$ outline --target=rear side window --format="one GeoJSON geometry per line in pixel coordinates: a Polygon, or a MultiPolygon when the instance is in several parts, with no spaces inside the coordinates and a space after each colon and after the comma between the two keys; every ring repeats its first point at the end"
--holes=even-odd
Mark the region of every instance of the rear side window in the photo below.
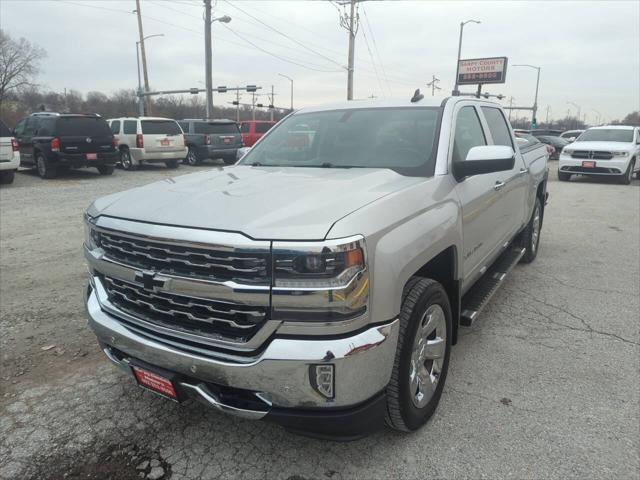
{"type": "Polygon", "coordinates": [[[250,124],[248,123],[242,123],[240,129],[242,133],[249,133],[250,131],[250,124]]]}
{"type": "Polygon", "coordinates": [[[510,132],[505,119],[502,113],[499,109],[495,108],[482,106],[481,108],[487,121],[494,145],[501,145],[513,147],[511,136],[510,132]]]}
{"type": "Polygon", "coordinates": [[[194,123],[194,133],[199,134],[205,134],[210,133],[208,130],[208,124],[207,124],[203,122],[198,122],[194,123]]]}
{"type": "Polygon", "coordinates": [[[120,130],[120,122],[119,120],[115,120],[111,122],[111,130],[113,134],[118,134],[120,130]]]}
{"type": "Polygon", "coordinates": [[[209,133],[216,134],[239,134],[239,129],[236,123],[229,123],[227,124],[209,124],[209,129],[210,129],[209,133]]]}
{"type": "Polygon", "coordinates": [[[27,119],[21,119],[16,125],[14,129],[16,137],[17,136],[22,136],[25,132],[26,125],[27,121],[27,119]]]}
{"type": "Polygon", "coordinates": [[[265,133],[270,130],[273,125],[274,124],[266,123],[257,123],[256,126],[256,133],[265,133]]]}
{"type": "Polygon", "coordinates": [[[135,120],[124,120],[123,123],[123,133],[126,134],[136,134],[137,132],[137,121],[135,120]]]}
{"type": "Polygon", "coordinates": [[[111,136],[112,134],[110,129],[107,123],[104,119],[96,117],[59,117],[57,120],[55,130],[55,134],[61,136],[111,136]]]}
{"type": "Polygon", "coordinates": [[[10,130],[6,125],[4,122],[0,121],[0,137],[11,137],[12,135],[10,130]]]}
{"type": "Polygon", "coordinates": [[[474,107],[470,106],[466,106],[461,108],[458,114],[456,122],[453,152],[453,161],[458,162],[465,161],[468,153],[471,148],[477,146],[487,145],[486,139],[478,116],[474,107]]]}
{"type": "Polygon", "coordinates": [[[51,136],[54,134],[55,124],[56,118],[41,118],[38,123],[37,132],[37,136],[51,136]]]}
{"type": "Polygon", "coordinates": [[[177,122],[170,120],[142,120],[141,123],[142,134],[157,134],[174,135],[183,133],[179,126],[177,122]]]}

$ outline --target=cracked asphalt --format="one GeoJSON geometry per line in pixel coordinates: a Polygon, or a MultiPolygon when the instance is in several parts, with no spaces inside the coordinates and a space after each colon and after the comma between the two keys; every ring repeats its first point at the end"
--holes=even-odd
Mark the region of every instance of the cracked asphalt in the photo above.
{"type": "Polygon", "coordinates": [[[152,459],[166,478],[191,480],[211,478],[326,479],[371,478],[640,478],[640,317],[640,180],[634,180],[631,186],[580,178],[567,183],[556,182],[556,163],[551,163],[550,195],[538,258],[532,265],[517,266],[475,324],[464,331],[452,353],[450,369],[439,409],[430,423],[412,435],[383,431],[353,443],[334,443],[295,436],[274,425],[227,417],[194,403],[178,405],[143,391],[106,362],[86,324],[81,299],[86,270],[81,252],[83,210],[95,197],[194,170],[183,165],[178,172],[150,167],[137,172],[118,171],[110,178],[87,171],[72,172],[57,180],[43,181],[30,172],[19,172],[13,185],[0,188],[0,346],[1,350],[0,399],[0,479],[81,478],[137,479],[151,473],[136,467],[152,459]]]}

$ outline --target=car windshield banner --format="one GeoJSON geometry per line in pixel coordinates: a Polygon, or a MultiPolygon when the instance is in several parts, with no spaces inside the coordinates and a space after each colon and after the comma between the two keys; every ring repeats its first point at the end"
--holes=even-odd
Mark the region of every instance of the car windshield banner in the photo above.
{"type": "Polygon", "coordinates": [[[493,57],[491,58],[469,59],[459,61],[458,70],[458,85],[480,84],[499,83],[505,83],[507,67],[507,57],[493,57]]]}

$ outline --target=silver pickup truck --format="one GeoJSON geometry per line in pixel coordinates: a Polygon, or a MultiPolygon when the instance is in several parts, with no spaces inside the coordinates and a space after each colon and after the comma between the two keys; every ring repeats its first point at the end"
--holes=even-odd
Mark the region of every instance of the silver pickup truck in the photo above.
{"type": "Polygon", "coordinates": [[[89,321],[107,357],[130,375],[141,386],[178,402],[193,397],[220,411],[245,418],[271,420],[293,431],[323,437],[348,439],[365,435],[385,424],[402,431],[417,430],[433,415],[443,390],[451,352],[461,326],[470,325],[514,264],[533,261],[537,254],[546,199],[547,153],[542,143],[521,151],[498,103],[473,98],[453,97],[438,101],[415,96],[410,100],[353,102],[303,109],[283,119],[235,165],[173,178],[98,199],[86,210],[85,254],[91,274],[85,297],[89,321]]]}

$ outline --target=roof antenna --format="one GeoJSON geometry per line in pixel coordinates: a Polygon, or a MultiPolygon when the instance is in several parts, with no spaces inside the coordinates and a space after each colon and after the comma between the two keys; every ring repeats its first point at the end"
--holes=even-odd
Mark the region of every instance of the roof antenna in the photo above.
{"type": "Polygon", "coordinates": [[[415,103],[423,99],[424,97],[424,95],[420,93],[420,89],[416,89],[412,98],[411,97],[411,102],[414,103],[415,103]]]}

